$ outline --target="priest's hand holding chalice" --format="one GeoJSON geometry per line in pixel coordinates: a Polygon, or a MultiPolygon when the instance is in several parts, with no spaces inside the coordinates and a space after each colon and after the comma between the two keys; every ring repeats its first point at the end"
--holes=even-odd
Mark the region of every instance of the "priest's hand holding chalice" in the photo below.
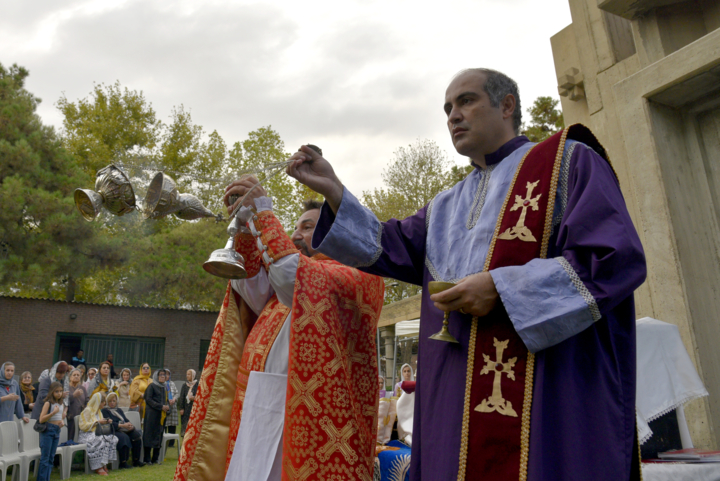
{"type": "Polygon", "coordinates": [[[240,208],[244,206],[249,207],[252,213],[255,208],[254,199],[268,195],[256,177],[250,174],[244,174],[225,188],[223,201],[232,220],[227,230],[229,238],[224,248],[214,251],[202,267],[209,273],[223,278],[234,279],[244,279],[247,275],[244,266],[244,260],[241,255],[234,250],[234,240],[237,233],[247,229],[243,225],[250,219],[241,217],[240,208]]]}
{"type": "Polygon", "coordinates": [[[427,288],[431,294],[430,298],[437,308],[445,311],[445,317],[441,331],[430,337],[431,339],[454,343],[458,342],[448,329],[450,312],[456,310],[472,316],[481,317],[490,313],[497,302],[498,294],[491,276],[489,272],[482,272],[468,276],[457,283],[430,281],[427,288]]]}

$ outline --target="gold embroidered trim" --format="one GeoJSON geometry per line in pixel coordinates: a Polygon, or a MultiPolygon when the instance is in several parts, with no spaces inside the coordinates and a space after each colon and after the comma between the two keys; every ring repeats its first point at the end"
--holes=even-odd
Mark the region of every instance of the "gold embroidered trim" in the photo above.
{"type": "Polygon", "coordinates": [[[458,481],[465,481],[466,465],[469,437],[470,403],[470,397],[472,381],[472,376],[474,364],[474,356],[478,322],[478,317],[474,316],[472,320],[471,330],[468,351],[468,363],[467,367],[466,380],[464,404],[460,452],[460,463],[458,477],[458,481]]]}
{"type": "Polygon", "coordinates": [[[565,129],[561,135],[560,143],[558,148],[553,166],[551,181],[549,192],[552,194],[548,201],[548,207],[546,211],[546,220],[540,254],[540,258],[543,259],[547,257],[547,254],[549,242],[552,232],[552,222],[554,210],[552,201],[556,198],[557,186],[564,148],[569,129],[565,129]]]}
{"type": "MultiPolygon", "coordinates": [[[[474,366],[474,354],[477,334],[478,318],[473,317],[469,342],[468,359],[463,417],[459,463],[458,481],[465,481],[467,454],[468,448],[469,428],[470,406],[470,395],[472,383],[472,378],[474,366]]],[[[519,163],[500,211],[483,270],[483,272],[487,272],[492,258],[496,241],[498,237],[504,214],[519,173],[529,153],[533,150],[535,145],[528,150],[519,163]]]]}
{"type": "Polygon", "coordinates": [[[534,353],[528,352],[526,367],[525,389],[521,425],[521,441],[520,464],[519,481],[526,481],[529,456],[530,426],[530,420],[534,379],[534,353]]]}

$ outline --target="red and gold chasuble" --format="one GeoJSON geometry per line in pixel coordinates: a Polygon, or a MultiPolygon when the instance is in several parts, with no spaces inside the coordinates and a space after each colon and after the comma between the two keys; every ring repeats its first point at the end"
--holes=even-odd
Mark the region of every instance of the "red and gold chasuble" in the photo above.
{"type": "MultiPolygon", "coordinates": [[[[512,324],[504,308],[499,304],[495,309],[482,319],[472,318],[458,480],[473,479],[504,480],[527,480],[527,467],[529,452],[530,422],[534,369],[534,355],[528,351],[512,324]]],[[[501,267],[523,265],[536,258],[546,258],[552,229],[552,219],[558,180],[566,139],[578,140],[590,146],[607,159],[605,151],[586,127],[576,124],[554,135],[530,149],[519,164],[498,219],[484,269],[486,271],[501,267]]]]}
{"type": "MultiPolygon", "coordinates": [[[[344,266],[320,254],[310,258],[300,255],[294,292],[290,338],[287,392],[283,441],[282,479],[289,481],[345,479],[371,480],[375,446],[377,405],[377,371],[375,333],[384,295],[384,284],[381,278],[344,266]]],[[[263,371],[268,354],[290,310],[273,296],[256,320],[242,299],[229,287],[216,325],[176,470],[175,481],[223,481],[232,455],[241,420],[244,398],[250,371],[263,371]]],[[[260,212],[254,219],[256,230],[261,232],[260,240],[272,262],[297,251],[272,212],[260,212]]],[[[245,257],[248,276],[255,276],[261,267],[262,258],[253,235],[240,235],[236,248],[245,257]]]]}

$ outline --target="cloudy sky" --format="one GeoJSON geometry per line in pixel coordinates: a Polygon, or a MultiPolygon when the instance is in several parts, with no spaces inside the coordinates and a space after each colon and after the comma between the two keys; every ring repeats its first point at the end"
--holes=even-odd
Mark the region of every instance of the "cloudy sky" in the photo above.
{"type": "Polygon", "coordinates": [[[62,120],[54,104],[64,94],[70,101],[89,96],[94,84],[120,82],[123,87],[143,91],[161,120],[168,120],[172,106],[183,104],[206,131],[218,130],[228,144],[245,139],[249,131],[269,124],[280,133],[289,152],[308,141],[320,145],[346,185],[355,192],[381,185],[381,172],[397,148],[421,138],[433,139],[457,164],[466,162],[453,151],[442,108],[445,89],[453,74],[463,68],[484,66],[501,70],[518,81],[525,108],[539,95],[558,95],[549,38],[571,22],[567,0],[448,0],[425,2],[402,0],[270,0],[258,1],[38,0],[28,1],[0,0],[0,64],[19,64],[31,70],[27,88],[43,100],[39,112],[45,122],[59,127],[62,120]]]}

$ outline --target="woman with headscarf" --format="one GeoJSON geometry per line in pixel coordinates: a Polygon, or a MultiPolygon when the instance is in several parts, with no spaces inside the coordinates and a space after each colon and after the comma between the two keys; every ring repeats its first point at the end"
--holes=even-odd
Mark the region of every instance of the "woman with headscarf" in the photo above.
{"type": "Polygon", "coordinates": [[[116,384],[117,388],[118,402],[117,400],[118,407],[127,409],[131,407],[130,393],[130,387],[133,381],[132,376],[131,370],[127,368],[123,368],[120,373],[120,380],[116,384]]]}
{"type": "Polygon", "coordinates": [[[132,450],[133,467],[141,467],[146,464],[139,461],[142,444],[142,431],[136,430],[133,425],[127,418],[122,410],[118,405],[118,397],[116,393],[109,393],[106,399],[107,406],[102,411],[103,416],[111,421],[113,425],[115,433],[115,437],[118,439],[117,448],[119,456],[119,469],[126,469],[132,467],[127,464],[131,450],[132,450]]]}
{"type": "MultiPolygon", "coordinates": [[[[175,384],[171,379],[171,371],[165,367],[166,375],[166,381],[165,383],[170,407],[165,424],[166,432],[173,434],[177,433],[177,426],[179,423],[179,419],[177,407],[177,402],[179,395],[178,389],[175,384]]],[[[169,447],[174,446],[174,440],[170,440],[168,444],[169,447]]]]}
{"type": "Polygon", "coordinates": [[[68,404],[67,418],[68,422],[68,439],[74,439],[75,431],[75,425],[74,418],[79,415],[86,408],[88,401],[88,395],[82,383],[82,371],[76,367],[70,373],[68,387],[67,385],[69,403],[68,404]]]}
{"type": "Polygon", "coordinates": [[[5,362],[0,368],[0,422],[9,421],[13,420],[13,414],[27,423],[29,419],[24,412],[21,396],[21,389],[17,381],[13,379],[15,369],[15,365],[11,362],[5,362]]]}
{"type": "Polygon", "coordinates": [[[152,383],[151,370],[149,363],[143,363],[140,368],[140,372],[133,380],[130,387],[129,394],[131,402],[130,408],[140,412],[140,415],[144,420],[145,408],[144,394],[147,387],[152,383]]]}
{"type": "Polygon", "coordinates": [[[37,392],[32,382],[32,375],[30,371],[26,371],[21,374],[19,388],[20,386],[21,393],[20,393],[23,410],[26,414],[30,414],[34,406],[36,394],[37,392]]]}
{"type": "Polygon", "coordinates": [[[414,375],[412,367],[408,364],[403,364],[401,368],[401,377],[400,381],[396,383],[394,390],[394,396],[399,398],[402,393],[401,385],[403,381],[414,381],[414,375]]]}
{"type": "Polygon", "coordinates": [[[144,398],[146,403],[143,430],[144,458],[148,464],[160,464],[159,455],[161,448],[165,423],[167,414],[170,409],[166,385],[166,375],[165,370],[161,369],[153,375],[153,382],[145,389],[144,398]]]}
{"type": "Polygon", "coordinates": [[[90,385],[97,374],[98,370],[97,368],[92,367],[87,370],[86,379],[83,384],[84,388],[85,387],[86,391],[89,389],[90,385]]]}
{"type": "Polygon", "coordinates": [[[186,381],[183,385],[180,391],[177,402],[177,407],[181,420],[181,436],[184,436],[190,416],[193,404],[197,391],[196,371],[190,368],[186,373],[186,381]]]}
{"type": "Polygon", "coordinates": [[[109,393],[115,391],[117,388],[115,382],[111,377],[111,365],[105,360],[100,366],[97,374],[90,383],[89,387],[86,391],[92,396],[99,392],[109,393]]]}
{"type": "Polygon", "coordinates": [[[108,475],[106,466],[109,462],[117,459],[117,454],[116,447],[119,440],[113,435],[97,435],[96,432],[97,427],[102,425],[111,424],[110,420],[103,417],[101,410],[105,405],[105,393],[99,392],[92,396],[87,406],[80,415],[80,419],[79,423],[80,431],[78,439],[79,443],[87,445],[87,453],[89,465],[92,470],[101,475],[108,475]]]}
{"type": "MultiPolygon", "coordinates": [[[[68,371],[68,364],[63,361],[58,361],[51,369],[43,371],[39,378],[39,383],[37,391],[37,399],[46,399],[50,385],[54,382],[58,382],[65,387],[66,383],[66,375],[68,371]]],[[[39,419],[42,408],[42,403],[35,403],[32,412],[31,419],[39,419]]],[[[67,389],[65,389],[63,402],[65,406],[69,406],[68,393],[67,389]]]]}

